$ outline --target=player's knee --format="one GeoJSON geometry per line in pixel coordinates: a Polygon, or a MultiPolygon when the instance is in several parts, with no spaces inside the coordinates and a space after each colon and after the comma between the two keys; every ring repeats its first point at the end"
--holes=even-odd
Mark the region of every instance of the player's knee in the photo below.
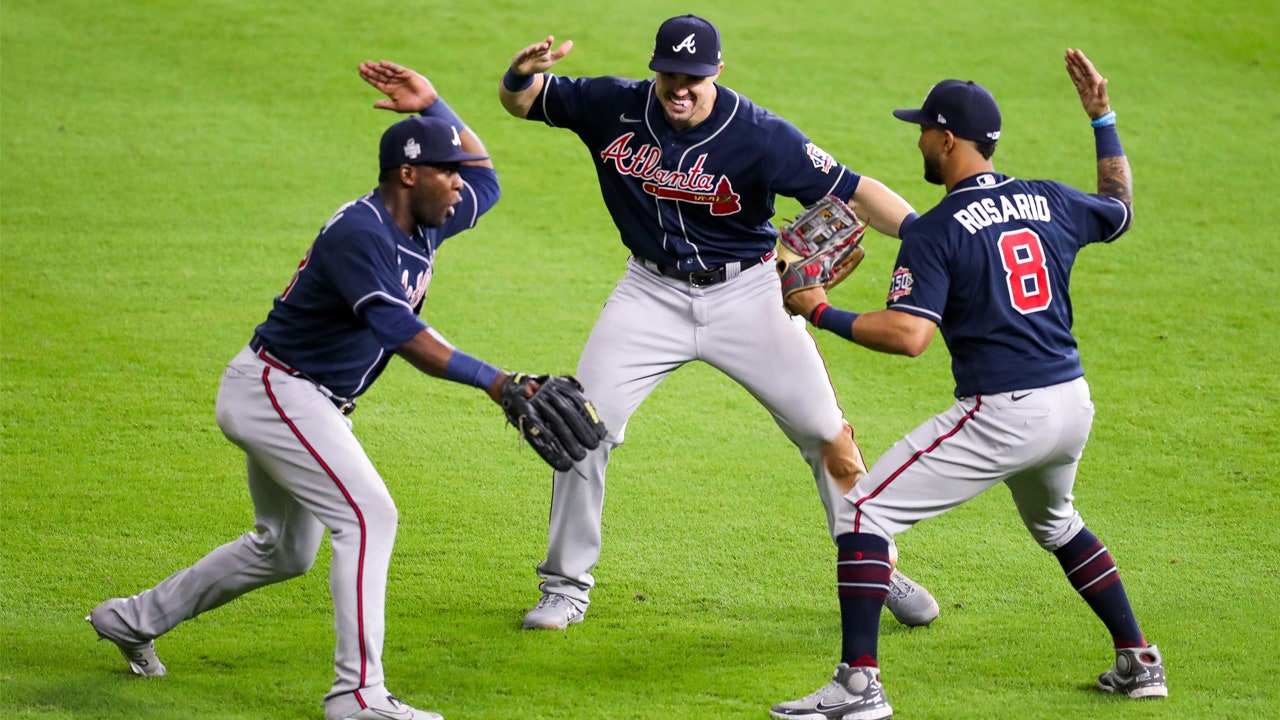
{"type": "Polygon", "coordinates": [[[309,572],[314,565],[317,556],[316,552],[307,550],[303,548],[291,548],[278,554],[274,559],[273,566],[278,574],[283,578],[290,578],[302,576],[309,572]]]}
{"type": "Polygon", "coordinates": [[[867,471],[866,465],[859,448],[854,441],[852,428],[846,423],[842,432],[835,439],[821,444],[819,448],[824,467],[843,494],[847,494],[867,471]]]}
{"type": "Polygon", "coordinates": [[[1084,522],[1078,513],[1073,513],[1070,517],[1058,519],[1035,521],[1026,521],[1026,526],[1037,543],[1047,551],[1052,552],[1064,545],[1077,535],[1084,527],[1084,522]]]}
{"type": "Polygon", "coordinates": [[[283,580],[304,575],[313,567],[319,550],[322,533],[301,532],[285,534],[274,532],[258,532],[251,535],[254,551],[264,562],[275,580],[283,580]]]}

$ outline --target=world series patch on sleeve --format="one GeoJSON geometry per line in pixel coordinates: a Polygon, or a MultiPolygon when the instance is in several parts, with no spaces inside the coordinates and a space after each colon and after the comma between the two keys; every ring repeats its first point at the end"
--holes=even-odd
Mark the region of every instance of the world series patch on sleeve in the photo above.
{"type": "Polygon", "coordinates": [[[806,209],[793,221],[779,228],[779,243],[776,267],[780,277],[784,299],[797,292],[820,285],[829,290],[844,280],[857,267],[866,253],[860,243],[867,226],[845,202],[829,194],[806,209]]]}

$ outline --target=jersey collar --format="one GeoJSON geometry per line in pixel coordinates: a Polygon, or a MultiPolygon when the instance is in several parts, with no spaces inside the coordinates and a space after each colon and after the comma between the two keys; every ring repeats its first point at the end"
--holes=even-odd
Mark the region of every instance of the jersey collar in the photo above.
{"type": "Polygon", "coordinates": [[[971,176],[962,180],[954,185],[948,194],[951,194],[975,188],[989,188],[998,186],[1013,178],[996,172],[983,172],[971,176]]]}

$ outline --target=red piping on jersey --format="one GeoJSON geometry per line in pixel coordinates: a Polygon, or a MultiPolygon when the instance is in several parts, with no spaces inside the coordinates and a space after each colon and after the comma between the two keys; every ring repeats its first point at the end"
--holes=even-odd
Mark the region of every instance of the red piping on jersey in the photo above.
{"type": "Polygon", "coordinates": [[[976,395],[974,407],[962,417],[952,429],[938,437],[930,446],[915,453],[904,463],[892,473],[878,486],[870,493],[855,503],[856,512],[854,522],[854,532],[860,532],[860,523],[862,515],[861,508],[862,503],[875,497],[900,475],[924,455],[936,449],[942,442],[958,433],[967,422],[980,410],[982,403],[982,395],[976,395]]]}
{"type": "MultiPolygon", "coordinates": [[[[360,530],[360,544],[359,548],[356,587],[357,617],[360,657],[360,676],[359,687],[364,687],[366,678],[367,658],[363,620],[363,566],[365,555],[365,544],[367,535],[363,516],[359,508],[335,473],[323,460],[279,404],[271,388],[269,376],[272,367],[265,367],[262,374],[264,388],[274,408],[279,416],[339,489],[356,515],[360,530]]],[[[363,708],[365,704],[357,692],[356,696],[363,708]]]]}

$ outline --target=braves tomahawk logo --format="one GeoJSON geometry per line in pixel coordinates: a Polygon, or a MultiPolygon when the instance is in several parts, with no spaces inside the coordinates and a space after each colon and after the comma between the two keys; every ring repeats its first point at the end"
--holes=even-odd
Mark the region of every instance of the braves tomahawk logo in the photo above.
{"type": "Polygon", "coordinates": [[[700,155],[688,170],[666,170],[661,168],[661,149],[650,144],[644,144],[633,151],[627,144],[636,134],[627,133],[612,141],[601,153],[601,160],[606,164],[612,162],[619,174],[643,180],[642,187],[645,192],[657,198],[708,205],[713,216],[731,215],[741,211],[740,195],[736,194],[728,177],[703,172],[703,167],[707,154],[700,155]]]}

